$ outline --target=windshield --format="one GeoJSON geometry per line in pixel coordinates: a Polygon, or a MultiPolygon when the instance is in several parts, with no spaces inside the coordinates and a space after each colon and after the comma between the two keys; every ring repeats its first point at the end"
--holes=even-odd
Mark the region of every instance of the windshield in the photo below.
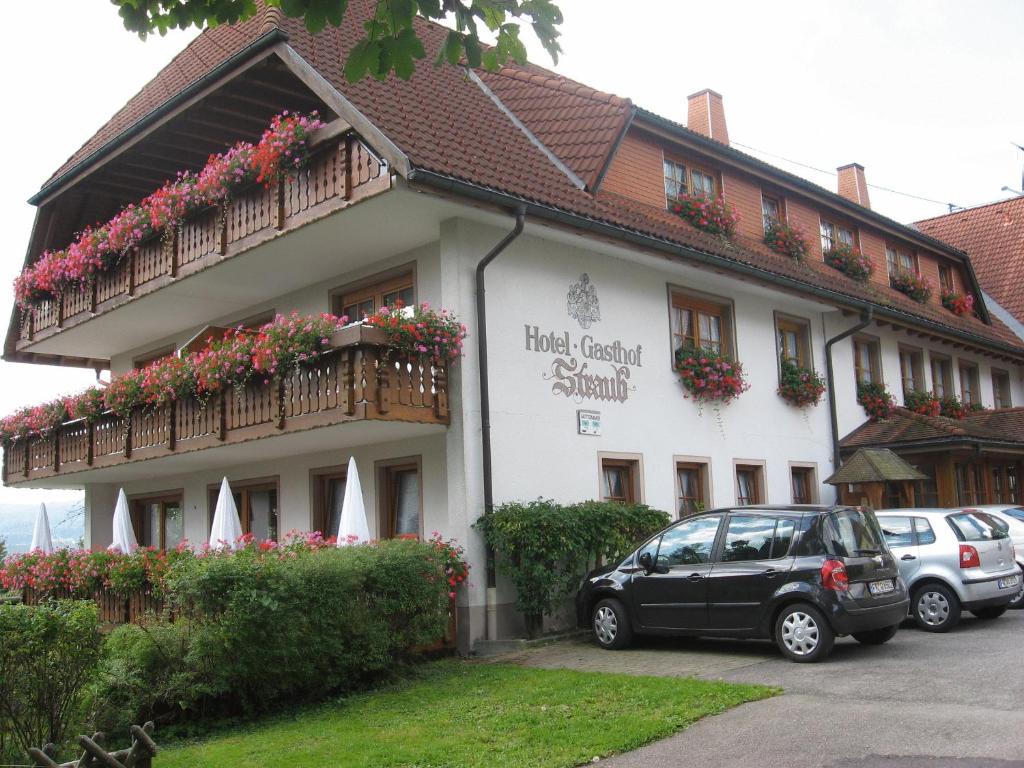
{"type": "Polygon", "coordinates": [[[824,534],[832,552],[839,557],[853,557],[870,556],[882,553],[884,548],[878,522],[871,511],[848,508],[829,513],[824,528],[824,534]]]}
{"type": "Polygon", "coordinates": [[[974,542],[1008,538],[1006,529],[999,526],[988,514],[980,512],[963,512],[950,515],[946,517],[960,541],[974,542]]]}

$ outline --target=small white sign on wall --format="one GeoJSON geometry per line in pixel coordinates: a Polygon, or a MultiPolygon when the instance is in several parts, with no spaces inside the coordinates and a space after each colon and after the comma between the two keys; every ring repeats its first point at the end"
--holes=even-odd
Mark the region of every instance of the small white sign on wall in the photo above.
{"type": "Polygon", "coordinates": [[[599,411],[577,409],[578,433],[582,435],[601,435],[601,415],[599,411]]]}

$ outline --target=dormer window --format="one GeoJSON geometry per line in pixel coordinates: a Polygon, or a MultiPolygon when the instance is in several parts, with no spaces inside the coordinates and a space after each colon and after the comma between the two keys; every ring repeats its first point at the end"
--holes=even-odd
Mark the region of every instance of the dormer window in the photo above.
{"type": "Polygon", "coordinates": [[[913,253],[904,249],[892,246],[886,246],[886,253],[888,273],[891,282],[901,272],[908,272],[914,275],[918,273],[915,257],[913,253]]]}
{"type": "Polygon", "coordinates": [[[663,165],[665,192],[668,201],[676,200],[683,196],[689,195],[706,197],[710,199],[715,197],[715,184],[713,174],[703,169],[688,166],[682,163],[665,159],[663,165]]]}
{"type": "Polygon", "coordinates": [[[841,243],[851,247],[855,247],[855,236],[853,230],[847,227],[822,219],[820,221],[820,229],[821,245],[823,254],[828,253],[834,249],[837,243],[841,243]]]}
{"type": "Polygon", "coordinates": [[[687,174],[687,168],[681,164],[667,160],[664,160],[664,173],[665,193],[668,200],[674,200],[688,193],[687,174]]]}
{"type": "Polygon", "coordinates": [[[781,201],[779,198],[767,195],[762,193],[762,216],[764,229],[766,233],[771,226],[781,223],[783,219],[783,210],[781,201]]]}
{"type": "Polygon", "coordinates": [[[953,269],[949,266],[940,264],[938,267],[939,280],[940,288],[943,293],[953,293],[955,290],[953,275],[953,269]]]}

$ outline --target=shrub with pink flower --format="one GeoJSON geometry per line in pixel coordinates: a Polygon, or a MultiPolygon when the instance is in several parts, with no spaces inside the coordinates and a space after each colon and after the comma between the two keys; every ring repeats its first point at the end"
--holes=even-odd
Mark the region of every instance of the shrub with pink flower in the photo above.
{"type": "Polygon", "coordinates": [[[347,318],[324,313],[317,317],[306,317],[294,312],[288,316],[279,315],[259,329],[252,346],[252,367],[256,372],[268,377],[287,372],[301,365],[311,365],[328,349],[331,335],[347,323],[347,318]]]}
{"type": "Polygon", "coordinates": [[[132,409],[145,402],[143,382],[145,374],[145,369],[133,370],[113,378],[104,393],[104,404],[107,409],[122,417],[126,417],[132,409]]]}
{"type": "Polygon", "coordinates": [[[962,293],[955,291],[949,291],[943,290],[940,296],[941,302],[944,307],[958,316],[969,314],[974,311],[974,295],[969,292],[962,293]]]}
{"type": "Polygon", "coordinates": [[[836,242],[824,255],[824,260],[826,264],[835,269],[860,282],[866,282],[871,276],[874,270],[874,266],[870,258],[866,257],[857,247],[841,242],[836,242]]]}
{"type": "Polygon", "coordinates": [[[193,371],[196,395],[201,399],[231,387],[238,389],[243,388],[253,374],[252,356],[256,333],[240,327],[228,331],[222,339],[210,339],[206,348],[191,355],[189,359],[193,371]]]}
{"type": "Polygon", "coordinates": [[[868,382],[859,382],[857,389],[857,401],[863,408],[871,421],[885,420],[891,418],[895,411],[896,405],[894,399],[883,384],[868,382]]]}
{"type": "Polygon", "coordinates": [[[406,357],[415,357],[426,355],[435,363],[451,361],[461,357],[463,345],[467,332],[465,325],[445,309],[434,312],[427,303],[405,307],[398,301],[394,307],[383,307],[373,315],[366,318],[366,325],[386,330],[391,353],[406,357]]]}
{"type": "Polygon", "coordinates": [[[932,295],[932,284],[927,278],[913,271],[905,269],[899,269],[896,273],[890,276],[890,283],[892,287],[919,303],[926,304],[932,295]]]}
{"type": "Polygon", "coordinates": [[[801,228],[778,221],[771,221],[765,229],[763,241],[767,246],[778,253],[788,256],[798,262],[802,261],[809,251],[809,247],[806,234],[801,228]]]}
{"type": "Polygon", "coordinates": [[[14,440],[34,436],[46,435],[62,423],[66,418],[66,412],[63,399],[48,403],[23,408],[0,420],[0,444],[7,445],[14,440]]]}
{"type": "Polygon", "coordinates": [[[727,404],[747,390],[750,386],[745,380],[741,363],[732,360],[729,356],[708,348],[697,347],[691,344],[687,344],[676,351],[676,365],[688,396],[700,402],[712,402],[727,404]]]}
{"type": "Polygon", "coordinates": [[[104,398],[105,390],[97,386],[92,386],[81,393],[64,398],[64,408],[69,419],[84,419],[88,421],[95,421],[105,410],[104,398]]]}
{"type": "Polygon", "coordinates": [[[824,380],[820,374],[812,368],[803,368],[792,361],[783,357],[780,362],[780,383],[777,391],[782,398],[791,404],[798,407],[817,406],[826,389],[824,380]]]}
{"type": "Polygon", "coordinates": [[[309,135],[315,130],[323,126],[316,112],[307,115],[285,112],[273,118],[270,126],[262,135],[252,154],[251,163],[257,181],[268,185],[282,178],[300,168],[307,158],[309,135]]]}
{"type": "Polygon", "coordinates": [[[940,415],[941,409],[941,400],[930,392],[919,390],[907,390],[904,394],[904,403],[905,407],[915,413],[934,417],[940,415]]]}
{"type": "Polygon", "coordinates": [[[467,581],[469,576],[469,565],[465,561],[465,551],[463,546],[458,544],[456,540],[452,538],[444,539],[440,533],[435,531],[431,535],[428,542],[440,557],[444,570],[444,576],[448,582],[450,598],[455,599],[457,587],[467,581]]]}
{"type": "Polygon", "coordinates": [[[681,195],[670,203],[671,212],[682,218],[695,227],[709,233],[732,237],[739,219],[738,214],[720,197],[712,198],[702,195],[681,195]]]}
{"type": "Polygon", "coordinates": [[[189,396],[195,391],[195,379],[193,370],[189,362],[173,354],[156,361],[142,369],[141,389],[144,402],[151,406],[158,407],[166,405],[173,401],[189,396]]]}

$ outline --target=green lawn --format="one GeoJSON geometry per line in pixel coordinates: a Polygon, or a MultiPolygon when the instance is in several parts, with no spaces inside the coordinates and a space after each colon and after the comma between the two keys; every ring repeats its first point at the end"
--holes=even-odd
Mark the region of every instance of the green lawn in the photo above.
{"type": "Polygon", "coordinates": [[[268,719],[222,735],[168,747],[154,760],[154,768],[192,768],[210,766],[221,768],[372,768],[404,766],[431,768],[515,767],[550,768],[574,766],[598,756],[629,750],[682,729],[702,717],[777,693],[766,687],[691,680],[521,668],[514,666],[445,661],[431,664],[410,681],[305,711],[301,715],[268,719]]]}

